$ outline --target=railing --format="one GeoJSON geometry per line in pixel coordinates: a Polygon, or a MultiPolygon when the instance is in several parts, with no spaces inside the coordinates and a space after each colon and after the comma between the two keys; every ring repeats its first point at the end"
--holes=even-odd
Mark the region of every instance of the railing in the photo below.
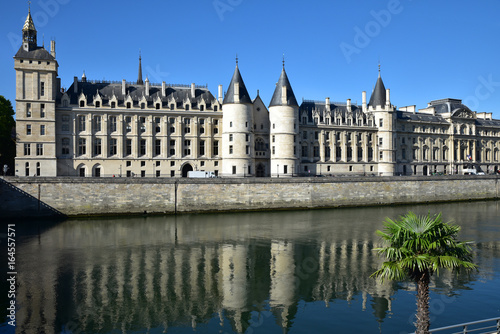
{"type": "Polygon", "coordinates": [[[432,333],[463,334],[472,333],[483,334],[487,334],[500,333],[500,317],[496,318],[493,318],[476,321],[449,326],[433,329],[428,332],[432,333]]]}

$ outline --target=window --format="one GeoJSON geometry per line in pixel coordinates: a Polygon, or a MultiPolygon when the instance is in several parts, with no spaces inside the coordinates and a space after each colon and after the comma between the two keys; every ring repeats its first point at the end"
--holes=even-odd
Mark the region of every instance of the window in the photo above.
{"type": "Polygon", "coordinates": [[[117,153],[117,139],[115,138],[111,138],[109,142],[109,155],[112,156],[116,155],[117,153]]]}
{"type": "Polygon", "coordinates": [[[80,104],[79,102],[80,107],[84,107],[85,105],[85,101],[84,100],[80,100],[80,104]]]}
{"type": "Polygon", "coordinates": [[[171,161],[170,164],[171,167],[174,167],[175,165],[175,161],[171,161]]]}
{"type": "Polygon", "coordinates": [[[100,108],[100,101],[96,101],[95,103],[95,107],[98,108],[100,108]]]}
{"type": "MultiPolygon", "coordinates": [[[[95,116],[94,119],[94,132],[100,132],[101,130],[101,116],[95,116]]],[[[116,126],[116,123],[115,124],[116,126]]]]}
{"type": "Polygon", "coordinates": [[[233,147],[231,144],[229,147],[229,154],[233,154],[233,147]]]}
{"type": "Polygon", "coordinates": [[[383,144],[383,138],[379,138],[379,146],[382,146],[383,144]]]}
{"type": "Polygon", "coordinates": [[[218,110],[218,106],[214,106],[214,112],[217,112],[218,110]]]}
{"type": "Polygon", "coordinates": [[[26,133],[27,135],[31,135],[31,125],[29,124],[27,125],[26,126],[26,133]]]}
{"type": "Polygon", "coordinates": [[[379,127],[383,127],[383,119],[380,119],[379,122],[379,127]]]}
{"type": "Polygon", "coordinates": [[[37,145],[36,143],[36,155],[39,156],[43,155],[43,144],[38,143],[37,145]]]}
{"type": "Polygon", "coordinates": [[[102,140],[99,138],[98,138],[94,139],[93,155],[95,156],[103,154],[102,153],[102,140]]]}
{"type": "Polygon", "coordinates": [[[157,139],[156,141],[155,139],[155,156],[157,156],[161,155],[161,140],[157,139]]]}
{"type": "Polygon", "coordinates": [[[379,152],[379,157],[380,161],[383,161],[383,152],[379,152]]]}
{"type": "Polygon", "coordinates": [[[146,141],[145,139],[141,139],[140,142],[140,155],[142,156],[146,155],[146,141]]]}
{"type": "Polygon", "coordinates": [[[24,155],[27,156],[31,155],[31,144],[27,143],[29,144],[24,144],[24,155]]]}
{"type": "Polygon", "coordinates": [[[69,151],[70,139],[68,138],[63,138],[61,144],[62,142],[62,149],[61,151],[62,155],[69,155],[70,149],[69,151]]]}
{"type": "Polygon", "coordinates": [[[86,139],[84,138],[79,138],[78,145],[78,154],[81,155],[85,155],[86,153],[86,139]]]}
{"type": "Polygon", "coordinates": [[[31,107],[31,103],[27,103],[26,106],[26,117],[28,118],[32,117],[31,107]]]}
{"type": "Polygon", "coordinates": [[[186,156],[191,154],[190,148],[191,142],[191,140],[184,140],[184,155],[186,155],[186,156]]]}
{"type": "MultiPolygon", "coordinates": [[[[126,147],[125,154],[127,155],[131,155],[132,153],[132,140],[130,139],[126,139],[126,147]]],[[[126,162],[129,163],[129,161],[126,162]]]]}
{"type": "Polygon", "coordinates": [[[140,164],[141,167],[145,167],[146,166],[146,162],[145,161],[141,161],[140,164]]]}
{"type": "Polygon", "coordinates": [[[306,139],[307,139],[307,131],[303,131],[303,137],[301,138],[306,139]]]}
{"type": "Polygon", "coordinates": [[[25,176],[29,176],[29,162],[26,162],[25,167],[25,176]]]}
{"type": "Polygon", "coordinates": [[[159,133],[161,132],[160,123],[161,120],[160,117],[155,117],[155,133],[159,133]]]}
{"type": "Polygon", "coordinates": [[[308,147],[306,146],[302,146],[302,150],[301,155],[303,157],[308,157],[308,147]]]}
{"type": "Polygon", "coordinates": [[[175,140],[170,140],[170,149],[169,151],[170,155],[175,155],[175,144],[176,146],[175,140]]]}
{"type": "Polygon", "coordinates": [[[233,175],[236,174],[236,166],[232,166],[232,173],[233,175]]]}
{"type": "Polygon", "coordinates": [[[42,82],[40,84],[40,96],[45,96],[45,84],[46,83],[42,82]]]}
{"type": "Polygon", "coordinates": [[[185,129],[184,127],[184,132],[186,133],[190,133],[190,118],[185,118],[184,121],[185,129]]]}
{"type": "Polygon", "coordinates": [[[160,103],[156,103],[155,106],[156,110],[159,110],[160,108],[160,103]]]}
{"type": "Polygon", "coordinates": [[[233,140],[233,134],[229,134],[229,141],[232,142],[233,140]]]}
{"type": "Polygon", "coordinates": [[[117,130],[117,121],[116,116],[110,116],[109,119],[109,132],[116,132],[117,130]]]}
{"type": "Polygon", "coordinates": [[[40,135],[45,135],[45,125],[40,125],[40,135]]]}
{"type": "Polygon", "coordinates": [[[272,135],[272,141],[274,144],[275,140],[275,135],[272,135]]]}
{"type": "Polygon", "coordinates": [[[40,109],[40,116],[41,118],[45,118],[45,104],[41,104],[40,109]]]}
{"type": "Polygon", "coordinates": [[[114,102],[111,102],[111,108],[116,108],[116,102],[112,101],[114,102]]]}
{"type": "Polygon", "coordinates": [[[131,103],[129,102],[126,103],[126,108],[129,109],[131,108],[131,103]]]}
{"type": "Polygon", "coordinates": [[[199,155],[205,155],[205,142],[204,140],[200,140],[199,145],[199,155]]]}
{"type": "Polygon", "coordinates": [[[132,132],[130,131],[132,130],[131,123],[131,118],[132,117],[129,116],[125,117],[126,127],[126,133],[132,132]]]}
{"type": "Polygon", "coordinates": [[[85,116],[81,115],[79,116],[78,117],[78,131],[81,132],[85,131],[86,126],[85,121],[85,116]]]}
{"type": "Polygon", "coordinates": [[[231,120],[230,122],[230,126],[231,128],[233,124],[231,120]]]}
{"type": "Polygon", "coordinates": [[[272,146],[272,154],[275,154],[275,146],[272,146]]]}
{"type": "Polygon", "coordinates": [[[62,115],[62,123],[61,130],[64,131],[69,131],[69,115],[62,115]]]}
{"type": "Polygon", "coordinates": [[[319,157],[320,153],[319,150],[319,146],[314,146],[313,151],[313,156],[315,157],[319,157]]]}
{"type": "Polygon", "coordinates": [[[145,121],[146,123],[146,118],[144,117],[140,117],[140,129],[141,133],[144,133],[146,130],[145,121]]]}
{"type": "Polygon", "coordinates": [[[219,142],[217,140],[213,142],[213,154],[214,156],[218,156],[219,154],[219,145],[218,147],[219,142]]]}
{"type": "Polygon", "coordinates": [[[170,104],[170,109],[173,110],[175,109],[175,105],[174,104],[170,104]]]}
{"type": "Polygon", "coordinates": [[[250,154],[250,146],[248,145],[246,145],[246,153],[247,155],[250,154]]]}

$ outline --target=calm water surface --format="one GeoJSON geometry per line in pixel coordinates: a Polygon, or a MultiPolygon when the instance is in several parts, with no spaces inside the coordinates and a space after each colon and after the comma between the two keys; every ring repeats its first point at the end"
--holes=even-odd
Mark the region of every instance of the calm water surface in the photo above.
{"type": "MultiPolygon", "coordinates": [[[[413,315],[416,309],[414,284],[408,283],[380,283],[368,277],[382,263],[373,250],[380,242],[374,231],[381,228],[385,217],[395,218],[409,210],[422,214],[442,211],[445,220],[453,220],[463,228],[460,239],[473,240],[475,261],[480,267],[480,272],[469,276],[443,272],[432,280],[431,308],[432,328],[500,316],[500,202],[475,202],[442,205],[227,214],[215,214],[87,220],[70,220],[60,223],[35,222],[17,223],[17,333],[320,333],[405,333],[413,331],[413,315]]],[[[7,306],[7,285],[2,282],[0,302],[7,306]]],[[[4,324],[0,330],[9,328],[4,324]]]]}

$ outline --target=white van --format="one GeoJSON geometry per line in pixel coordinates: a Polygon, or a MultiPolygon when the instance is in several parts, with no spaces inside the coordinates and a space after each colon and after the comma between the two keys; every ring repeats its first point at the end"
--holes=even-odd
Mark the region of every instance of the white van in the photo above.
{"type": "Polygon", "coordinates": [[[189,179],[190,178],[216,178],[216,176],[214,172],[208,171],[189,171],[187,175],[189,179]]]}

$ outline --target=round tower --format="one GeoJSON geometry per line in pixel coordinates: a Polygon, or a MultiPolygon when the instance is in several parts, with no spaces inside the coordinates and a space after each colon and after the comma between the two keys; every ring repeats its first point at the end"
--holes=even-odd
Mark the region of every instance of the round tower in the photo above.
{"type": "Polygon", "coordinates": [[[253,144],[254,140],[252,131],[253,121],[253,103],[249,96],[238,67],[238,63],[236,63],[236,68],[223,101],[223,105],[222,109],[223,115],[222,146],[222,176],[229,177],[242,177],[254,175],[254,167],[252,164],[253,144]]]}
{"type": "Polygon", "coordinates": [[[296,144],[298,132],[298,113],[299,107],[288,79],[283,63],[283,68],[272,98],[269,106],[270,128],[271,163],[271,177],[290,177],[297,173],[297,159],[296,144]]]}
{"type": "Polygon", "coordinates": [[[395,152],[396,152],[394,143],[396,134],[395,128],[396,124],[396,115],[395,108],[391,105],[390,98],[390,89],[386,90],[380,74],[380,67],[379,70],[379,75],[368,105],[368,112],[374,113],[376,125],[378,129],[377,140],[377,150],[378,172],[380,176],[394,176],[396,168],[395,152]]]}

